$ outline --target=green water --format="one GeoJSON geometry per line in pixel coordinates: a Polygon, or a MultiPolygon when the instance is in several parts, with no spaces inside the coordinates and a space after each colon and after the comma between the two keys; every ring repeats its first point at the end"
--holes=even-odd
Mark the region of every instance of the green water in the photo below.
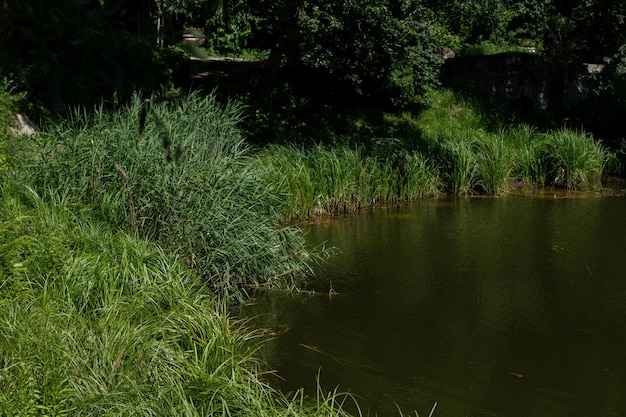
{"type": "Polygon", "coordinates": [[[358,396],[364,415],[399,416],[396,405],[407,413],[414,409],[426,417],[436,402],[435,416],[501,416],[505,417],[626,416],[626,198],[542,199],[510,197],[427,201],[410,207],[379,209],[350,218],[329,220],[310,226],[309,241],[339,248],[340,252],[327,263],[316,268],[316,275],[306,286],[327,296],[271,293],[258,294],[258,303],[242,312],[279,334],[264,347],[265,358],[281,378],[273,382],[287,392],[303,386],[313,395],[319,373],[323,389],[349,391],[358,396]],[[338,296],[327,297],[331,283],[338,296]]]}

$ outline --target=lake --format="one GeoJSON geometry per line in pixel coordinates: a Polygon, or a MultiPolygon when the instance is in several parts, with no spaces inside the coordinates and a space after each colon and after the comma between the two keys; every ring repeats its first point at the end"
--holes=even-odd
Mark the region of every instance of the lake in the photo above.
{"type": "Polygon", "coordinates": [[[256,304],[242,308],[241,314],[277,335],[263,347],[264,358],[279,376],[273,383],[286,392],[302,387],[314,396],[318,376],[324,390],[348,391],[357,397],[363,414],[399,417],[398,406],[407,414],[415,410],[425,417],[437,403],[433,416],[563,417],[626,416],[626,197],[560,198],[504,197],[498,198],[463,198],[428,200],[409,206],[374,209],[352,217],[324,219],[306,226],[311,245],[323,244],[339,249],[327,262],[315,267],[315,275],[303,288],[321,294],[258,292],[256,304]]]}

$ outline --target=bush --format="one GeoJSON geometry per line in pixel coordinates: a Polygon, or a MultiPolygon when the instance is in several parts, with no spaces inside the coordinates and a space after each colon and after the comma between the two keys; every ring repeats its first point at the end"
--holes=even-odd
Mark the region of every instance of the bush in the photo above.
{"type": "Polygon", "coordinates": [[[292,62],[309,69],[329,84],[348,85],[351,91],[363,97],[373,98],[375,102],[387,101],[396,106],[413,105],[422,101],[427,88],[437,84],[434,64],[437,58],[433,51],[435,45],[425,34],[425,27],[420,21],[423,7],[411,1],[390,5],[383,1],[375,1],[359,4],[348,2],[326,1],[319,4],[305,6],[299,14],[298,44],[290,51],[292,62]]]}

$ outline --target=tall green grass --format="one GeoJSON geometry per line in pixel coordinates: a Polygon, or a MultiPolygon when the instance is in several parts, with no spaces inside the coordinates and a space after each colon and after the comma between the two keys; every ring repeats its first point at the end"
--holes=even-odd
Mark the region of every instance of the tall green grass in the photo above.
{"type": "Polygon", "coordinates": [[[352,213],[360,209],[378,204],[390,204],[409,201],[419,198],[436,196],[438,191],[438,173],[429,160],[420,154],[403,151],[392,157],[388,155],[368,155],[364,147],[335,146],[331,148],[319,145],[309,149],[298,149],[294,147],[268,146],[257,153],[257,166],[268,167],[266,180],[277,185],[283,198],[281,213],[283,221],[306,218],[318,214],[335,214],[352,213]]]}
{"type": "Polygon", "coordinates": [[[501,135],[484,135],[477,145],[476,153],[478,158],[479,186],[484,193],[490,195],[498,195],[503,194],[506,190],[507,181],[511,176],[513,169],[513,162],[510,149],[505,140],[501,135]]]}
{"type": "Polygon", "coordinates": [[[420,114],[416,122],[419,127],[424,148],[439,164],[445,189],[455,195],[468,195],[480,193],[494,195],[502,194],[505,190],[507,181],[513,168],[509,146],[503,136],[491,132],[496,126],[495,120],[480,103],[460,97],[448,90],[432,91],[432,107],[420,114]]]}
{"type": "Polygon", "coordinates": [[[405,152],[400,165],[399,171],[401,182],[399,197],[401,201],[413,201],[418,199],[435,197],[439,195],[440,176],[437,168],[431,160],[418,152],[405,152]]]}
{"type": "Polygon", "coordinates": [[[258,359],[259,335],[229,317],[223,304],[219,304],[197,274],[153,244],[99,222],[85,212],[75,212],[65,205],[53,206],[29,189],[20,197],[14,187],[0,186],[0,298],[0,414],[10,416],[202,416],[223,415],[258,416],[347,416],[340,405],[348,398],[338,393],[321,393],[314,399],[300,394],[288,398],[274,390],[263,380],[263,368],[258,359]]]}
{"type": "Polygon", "coordinates": [[[607,165],[615,156],[599,142],[587,133],[564,128],[546,132],[540,132],[527,125],[504,126],[497,116],[491,118],[479,103],[459,97],[449,91],[433,92],[432,107],[421,114],[416,121],[421,133],[422,147],[439,163],[444,188],[456,195],[482,194],[497,195],[505,192],[509,181],[514,179],[533,185],[560,187],[572,190],[595,191],[602,187],[601,181],[607,165]]]}
{"type": "Polygon", "coordinates": [[[34,148],[22,167],[24,175],[32,180],[38,194],[50,201],[61,198],[70,207],[91,207],[103,221],[157,242],[169,252],[181,257],[189,266],[198,270],[214,289],[228,297],[241,296],[241,290],[250,283],[288,282],[309,272],[308,260],[312,258],[305,248],[302,233],[298,228],[279,227],[279,196],[275,184],[266,180],[266,167],[252,164],[250,152],[237,127],[241,110],[235,103],[220,107],[213,98],[193,94],[186,98],[171,102],[147,102],[137,97],[125,108],[113,114],[98,108],[93,116],[78,110],[67,122],[54,126],[33,140],[34,148]]]}
{"type": "Polygon", "coordinates": [[[513,170],[512,174],[519,180],[528,184],[536,184],[542,186],[546,185],[548,180],[548,176],[543,158],[542,150],[545,137],[529,125],[520,125],[511,127],[507,129],[502,129],[499,133],[510,147],[513,160],[513,170]]]}
{"type": "Polygon", "coordinates": [[[254,253],[259,238],[258,229],[232,236],[252,222],[262,223],[262,234],[273,246],[264,259],[271,263],[274,256],[281,257],[288,251],[289,263],[304,269],[301,236],[292,229],[278,228],[277,215],[268,202],[277,198],[274,194],[256,195],[267,188],[249,168],[250,160],[241,141],[228,141],[233,125],[202,127],[205,121],[186,116],[187,104],[206,117],[220,117],[221,111],[211,100],[193,96],[188,101],[152,108],[143,136],[138,134],[138,118],[145,103],[138,101],[121,113],[98,112],[94,118],[77,113],[74,118],[16,146],[17,152],[0,176],[0,415],[5,416],[312,416],[348,416],[341,406],[353,397],[335,392],[319,392],[312,399],[299,391],[290,398],[274,390],[263,379],[265,371],[259,357],[260,335],[227,315],[225,304],[216,298],[202,276],[188,266],[200,262],[172,243],[177,238],[183,248],[193,248],[188,238],[174,233],[206,231],[226,234],[225,243],[240,236],[242,243],[217,248],[232,259],[210,265],[240,273],[237,262],[243,251],[254,253]],[[180,124],[183,120],[194,126],[184,141],[180,124]],[[207,227],[181,225],[184,221],[210,224],[211,219],[218,224],[207,227]],[[185,196],[208,193],[212,204],[202,207],[202,196],[185,196]],[[250,215],[251,208],[259,210],[255,216],[250,215]]]}
{"type": "Polygon", "coordinates": [[[304,149],[275,146],[266,147],[257,154],[257,165],[267,168],[268,182],[276,184],[282,196],[281,215],[283,221],[323,213],[337,214],[351,212],[377,204],[394,204],[437,195],[442,191],[457,195],[504,195],[512,183],[556,187],[590,191],[599,189],[605,166],[612,156],[600,143],[586,134],[564,129],[548,132],[540,132],[528,125],[505,126],[480,103],[459,97],[449,91],[433,92],[432,107],[421,113],[408,130],[404,130],[405,137],[369,140],[358,146],[337,145],[332,147],[320,146],[304,149]]]}
{"type": "Polygon", "coordinates": [[[476,139],[470,136],[460,136],[462,137],[447,138],[442,140],[439,144],[438,156],[442,160],[443,174],[450,191],[456,195],[467,195],[472,194],[476,186],[478,177],[478,162],[475,148],[477,143],[476,139]]]}
{"type": "Polygon", "coordinates": [[[601,187],[601,176],[610,157],[608,150],[605,148],[590,135],[583,132],[561,129],[548,134],[544,144],[545,159],[552,184],[570,189],[594,190],[601,187]]]}
{"type": "Polygon", "coordinates": [[[602,188],[602,177],[605,172],[606,167],[615,157],[601,142],[584,132],[564,128],[544,133],[540,133],[527,126],[521,126],[507,130],[504,134],[509,141],[514,159],[514,168],[513,172],[517,178],[528,183],[565,188],[571,190],[595,191],[602,188]]]}

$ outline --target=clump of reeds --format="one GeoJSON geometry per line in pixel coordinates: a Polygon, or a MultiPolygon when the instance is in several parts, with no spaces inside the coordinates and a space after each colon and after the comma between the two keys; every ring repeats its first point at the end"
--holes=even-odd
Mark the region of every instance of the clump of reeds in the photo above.
{"type": "Polygon", "coordinates": [[[305,218],[312,214],[318,199],[305,156],[304,152],[293,147],[270,145],[256,155],[255,163],[264,171],[267,180],[275,184],[280,196],[278,207],[283,221],[300,218],[305,218]]]}
{"type": "Polygon", "coordinates": [[[431,159],[418,152],[403,152],[403,157],[398,166],[399,173],[398,174],[401,182],[399,194],[400,201],[414,201],[418,199],[436,197],[439,193],[440,180],[438,168],[433,163],[431,159]]]}
{"type": "Polygon", "coordinates": [[[602,174],[609,158],[609,152],[588,133],[566,129],[561,129],[547,134],[543,148],[551,184],[569,189],[591,190],[600,189],[602,174]]]}
{"type": "Polygon", "coordinates": [[[544,139],[544,135],[540,134],[532,127],[528,125],[520,125],[500,130],[500,136],[502,136],[509,147],[511,154],[513,169],[511,175],[526,184],[534,184],[542,186],[546,184],[547,176],[545,164],[543,163],[541,150],[543,146],[544,139]]]}
{"type": "Polygon", "coordinates": [[[97,108],[92,116],[78,110],[69,121],[56,125],[37,139],[37,149],[28,163],[24,165],[26,175],[34,180],[34,186],[42,196],[67,196],[69,205],[92,207],[102,220],[154,240],[198,270],[216,291],[228,296],[240,296],[242,288],[251,283],[285,282],[309,272],[308,260],[300,256],[305,251],[302,231],[292,227],[279,227],[278,209],[280,197],[276,184],[267,181],[264,168],[255,164],[237,126],[240,119],[240,108],[232,103],[221,107],[212,96],[193,95],[175,102],[146,102],[137,97],[123,110],[112,114],[97,108]]]}
{"type": "Polygon", "coordinates": [[[475,150],[476,143],[476,139],[468,135],[456,137],[449,137],[442,140],[439,144],[440,148],[438,152],[439,159],[441,157],[444,178],[447,185],[452,193],[456,195],[467,195],[472,194],[477,184],[478,176],[478,162],[475,150]]]}
{"type": "Polygon", "coordinates": [[[493,134],[484,134],[475,147],[478,160],[479,185],[483,193],[490,195],[499,195],[505,193],[507,180],[510,178],[513,167],[510,149],[501,135],[493,134]]]}
{"type": "Polygon", "coordinates": [[[601,189],[601,180],[607,164],[614,159],[614,155],[598,141],[586,133],[563,128],[545,133],[541,133],[530,127],[522,125],[507,130],[504,134],[510,145],[512,157],[514,158],[514,175],[526,183],[544,186],[551,186],[576,190],[591,191],[601,189]]]}
{"type": "Polygon", "coordinates": [[[586,133],[564,128],[547,132],[539,132],[527,124],[508,127],[498,126],[495,121],[488,118],[477,104],[458,97],[449,91],[433,92],[433,107],[422,113],[417,120],[425,148],[442,169],[441,175],[444,187],[454,194],[463,195],[478,193],[493,195],[501,194],[505,190],[508,179],[514,178],[530,184],[580,190],[595,190],[601,187],[601,178],[608,163],[615,158],[601,143],[586,133]]]}
{"type": "Polygon", "coordinates": [[[481,103],[460,97],[449,91],[432,92],[432,107],[421,113],[406,131],[407,137],[370,139],[356,146],[341,145],[304,148],[269,146],[257,153],[257,165],[267,168],[265,172],[269,182],[277,185],[282,197],[281,210],[282,221],[308,217],[313,214],[328,213],[332,214],[347,213],[377,204],[394,204],[437,195],[443,190],[455,195],[500,195],[506,192],[510,180],[515,179],[522,183],[583,189],[593,189],[598,186],[603,167],[610,155],[594,140],[581,140],[576,133],[566,130],[542,133],[527,125],[503,126],[481,103]],[[572,148],[578,142],[579,155],[572,148]]]}
{"type": "Polygon", "coordinates": [[[283,222],[319,214],[335,214],[352,213],[360,209],[378,204],[392,204],[414,200],[421,197],[435,196],[438,191],[438,173],[429,160],[416,152],[409,152],[399,149],[397,155],[368,154],[363,147],[338,146],[331,148],[319,145],[309,149],[299,149],[292,147],[269,146],[260,151],[257,155],[259,165],[267,168],[268,181],[277,184],[283,198],[281,209],[283,222]]]}
{"type": "Polygon", "coordinates": [[[454,195],[468,195],[480,193],[494,195],[503,193],[506,182],[512,170],[512,162],[507,144],[500,134],[490,132],[494,122],[486,114],[480,103],[460,98],[449,90],[432,92],[432,107],[420,115],[417,121],[422,134],[422,141],[427,151],[438,163],[444,188],[454,195]]]}

